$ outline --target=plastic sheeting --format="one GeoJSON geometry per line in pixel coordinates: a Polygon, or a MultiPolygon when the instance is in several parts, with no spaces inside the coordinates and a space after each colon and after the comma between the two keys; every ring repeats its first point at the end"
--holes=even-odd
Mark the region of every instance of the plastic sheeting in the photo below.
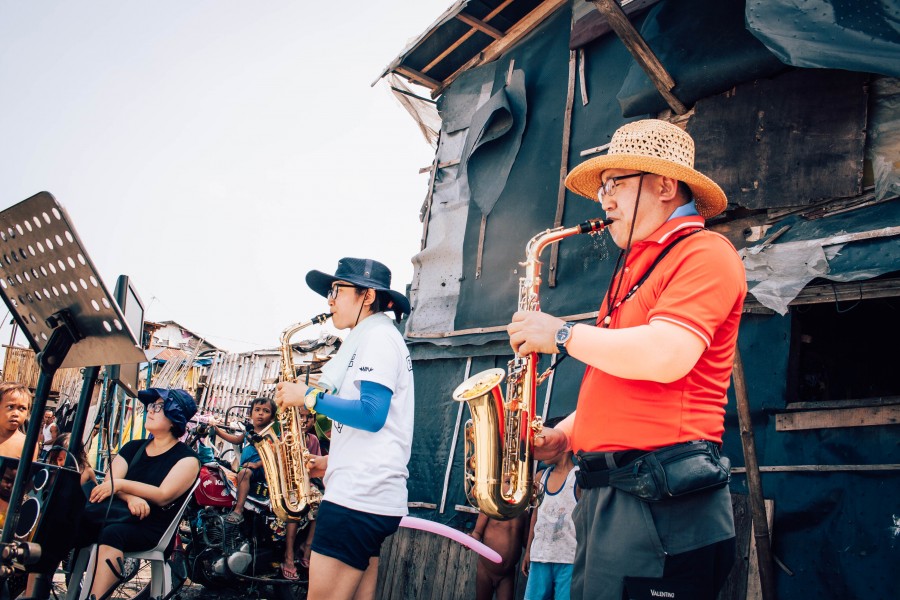
{"type": "Polygon", "coordinates": [[[463,241],[469,209],[469,196],[461,189],[468,189],[459,165],[473,113],[490,98],[495,76],[496,63],[492,63],[483,67],[467,71],[454,84],[452,90],[443,94],[438,105],[443,124],[435,159],[439,167],[434,179],[427,231],[427,246],[413,257],[414,273],[410,289],[410,300],[415,308],[407,322],[406,335],[411,337],[423,333],[445,332],[453,330],[459,297],[463,263],[463,241]]]}
{"type": "Polygon", "coordinates": [[[900,75],[900,4],[895,0],[755,0],[746,3],[746,20],[749,31],[761,41],[785,64],[801,67],[838,69],[882,74],[896,77],[900,75]]]}
{"type": "Polygon", "coordinates": [[[900,80],[893,78],[879,78],[872,82],[871,91],[872,100],[867,131],[868,135],[866,153],[866,157],[872,164],[875,186],[875,197],[879,200],[900,194],[900,80]]]}
{"type": "Polygon", "coordinates": [[[789,304],[807,284],[817,278],[843,282],[869,279],[900,269],[900,199],[894,199],[883,204],[811,221],[795,219],[774,225],[770,231],[775,232],[786,226],[791,228],[773,244],[767,245],[766,241],[740,251],[747,274],[749,291],[760,303],[782,315],[787,313],[789,304]],[[844,242],[848,239],[857,241],[844,242]]]}

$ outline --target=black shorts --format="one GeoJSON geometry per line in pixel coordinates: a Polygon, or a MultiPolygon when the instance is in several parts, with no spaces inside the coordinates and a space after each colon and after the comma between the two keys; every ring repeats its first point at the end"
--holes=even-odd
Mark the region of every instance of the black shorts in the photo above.
{"type": "Polygon", "coordinates": [[[313,552],[336,559],[356,569],[364,571],[368,567],[370,558],[379,556],[382,542],[399,528],[401,517],[378,515],[347,508],[328,501],[323,501],[318,510],[315,533],[311,548],[313,552]]]}

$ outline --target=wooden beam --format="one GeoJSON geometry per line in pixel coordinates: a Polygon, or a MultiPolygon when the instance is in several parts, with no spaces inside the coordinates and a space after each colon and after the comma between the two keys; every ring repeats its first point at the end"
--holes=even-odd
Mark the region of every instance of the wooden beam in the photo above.
{"type": "Polygon", "coordinates": [[[441,86],[440,82],[432,78],[421,72],[406,66],[400,65],[394,71],[405,76],[409,79],[427,87],[433,91],[441,86]]]}
{"type": "Polygon", "coordinates": [[[854,399],[830,401],[812,402],[795,402],[787,404],[787,410],[807,410],[811,409],[816,410],[838,408],[850,408],[880,406],[900,404],[900,397],[896,396],[890,397],[878,397],[863,399],[854,399]]]}
{"type": "Polygon", "coordinates": [[[900,406],[895,405],[877,407],[838,409],[785,413],[776,415],[776,431],[791,431],[815,429],[888,425],[900,424],[900,406]]]}
{"type": "Polygon", "coordinates": [[[500,30],[479,19],[467,14],[463,12],[459,12],[455,18],[464,23],[496,39],[500,39],[504,37],[505,34],[500,30]]]}
{"type": "MultiPolygon", "coordinates": [[[[853,302],[863,300],[900,296],[900,279],[890,279],[886,280],[851,282],[811,286],[805,287],[788,305],[795,306],[826,303],[853,302]]],[[[757,300],[748,295],[744,304],[744,312],[751,312],[759,310],[763,307],[757,300]]]]}
{"type": "MultiPolygon", "coordinates": [[[[759,467],[759,471],[765,473],[788,472],[865,472],[888,471],[895,471],[900,470],[900,464],[872,464],[870,465],[798,465],[776,466],[765,466],[759,467]]],[[[745,467],[735,467],[730,470],[734,474],[742,474],[746,472],[745,467]]]]}
{"type": "Polygon", "coordinates": [[[609,24],[616,33],[638,64],[646,73],[672,110],[677,114],[684,114],[688,110],[671,90],[675,87],[675,83],[655,54],[636,30],[619,4],[614,0],[591,0],[597,9],[606,17],[609,24]]]}
{"type": "MultiPolygon", "coordinates": [[[[900,279],[889,280],[837,283],[833,285],[807,286],[788,306],[793,306],[819,303],[850,302],[858,300],[900,296],[900,279]]],[[[407,337],[414,339],[438,339],[477,334],[498,333],[506,330],[506,325],[497,325],[444,332],[408,333],[407,337]]],[[[558,317],[566,321],[595,321],[598,316],[598,310],[586,313],[558,317]]],[[[771,313],[770,309],[765,308],[748,294],[744,306],[744,312],[753,312],[764,310],[771,313]]]]}
{"type": "Polygon", "coordinates": [[[440,87],[432,91],[432,96],[435,97],[463,73],[476,66],[495,60],[560,8],[568,3],[568,0],[545,0],[506,32],[503,38],[494,42],[477,55],[468,61],[442,82],[440,87]]]}
{"type": "MultiPolygon", "coordinates": [[[[471,37],[477,31],[474,29],[470,29],[454,43],[449,46],[422,69],[422,72],[427,73],[471,37]]],[[[514,0],[506,0],[484,17],[484,22],[488,22],[510,4],[514,0]]]]}
{"type": "MultiPolygon", "coordinates": [[[[568,164],[570,148],[571,127],[577,70],[577,52],[570,49],[568,88],[564,115],[560,171],[558,185],[558,192],[556,212],[554,220],[554,228],[562,226],[564,216],[566,191],[565,180],[568,171],[568,164]]],[[[556,286],[556,277],[558,268],[559,250],[560,242],[551,244],[551,253],[548,268],[548,286],[552,288],[556,286]]]]}
{"type": "MultiPolygon", "coordinates": [[[[460,159],[453,159],[453,160],[442,162],[437,164],[437,169],[443,169],[451,166],[455,166],[460,163],[460,159]]],[[[429,165],[428,167],[423,167],[418,170],[419,174],[433,171],[433,165],[429,165]]]]}

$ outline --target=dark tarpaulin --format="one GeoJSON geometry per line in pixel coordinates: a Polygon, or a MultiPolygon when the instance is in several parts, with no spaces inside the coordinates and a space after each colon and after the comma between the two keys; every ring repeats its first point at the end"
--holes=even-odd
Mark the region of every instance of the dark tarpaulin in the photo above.
{"type": "Polygon", "coordinates": [[[766,0],[746,3],[746,20],[749,31],[767,46],[784,63],[800,67],[839,69],[872,73],[900,77],[900,3],[894,0],[766,0]]]}
{"type": "Polygon", "coordinates": [[[774,78],[752,81],[736,87],[733,92],[705,98],[697,102],[694,116],[688,121],[687,130],[694,138],[697,150],[695,167],[718,183],[726,193],[730,204],[752,209],[803,206],[825,199],[856,196],[861,190],[866,127],[868,74],[812,69],[791,71],[774,78]]]}
{"type": "MultiPolygon", "coordinates": [[[[698,100],[727,90],[738,83],[772,75],[787,68],[768,49],[748,32],[744,25],[744,0],[695,0],[689,1],[667,0],[656,5],[642,18],[636,20],[634,24],[676,83],[673,92],[678,99],[689,106],[698,100]]],[[[623,116],[628,117],[664,110],[669,106],[641,67],[631,59],[629,72],[617,95],[623,116]]]]}

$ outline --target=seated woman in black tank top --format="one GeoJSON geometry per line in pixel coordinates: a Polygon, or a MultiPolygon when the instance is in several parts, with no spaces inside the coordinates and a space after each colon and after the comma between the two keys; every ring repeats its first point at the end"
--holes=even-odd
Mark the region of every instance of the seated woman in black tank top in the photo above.
{"type": "Polygon", "coordinates": [[[162,535],[175,516],[199,475],[200,463],[195,453],[177,438],[184,434],[186,422],[196,413],[196,406],[191,395],[182,390],[151,389],[139,391],[139,398],[146,406],[145,430],[153,436],[148,440],[135,440],[124,445],[114,459],[104,482],[91,490],[88,503],[106,502],[113,493],[127,504],[131,514],[139,518],[138,522],[108,524],[102,527],[83,524],[78,537],[80,547],[95,542],[99,544],[96,573],[90,593],[99,598],[118,582],[108,564],[117,565],[125,552],[150,549],[158,544],[162,535]]]}

